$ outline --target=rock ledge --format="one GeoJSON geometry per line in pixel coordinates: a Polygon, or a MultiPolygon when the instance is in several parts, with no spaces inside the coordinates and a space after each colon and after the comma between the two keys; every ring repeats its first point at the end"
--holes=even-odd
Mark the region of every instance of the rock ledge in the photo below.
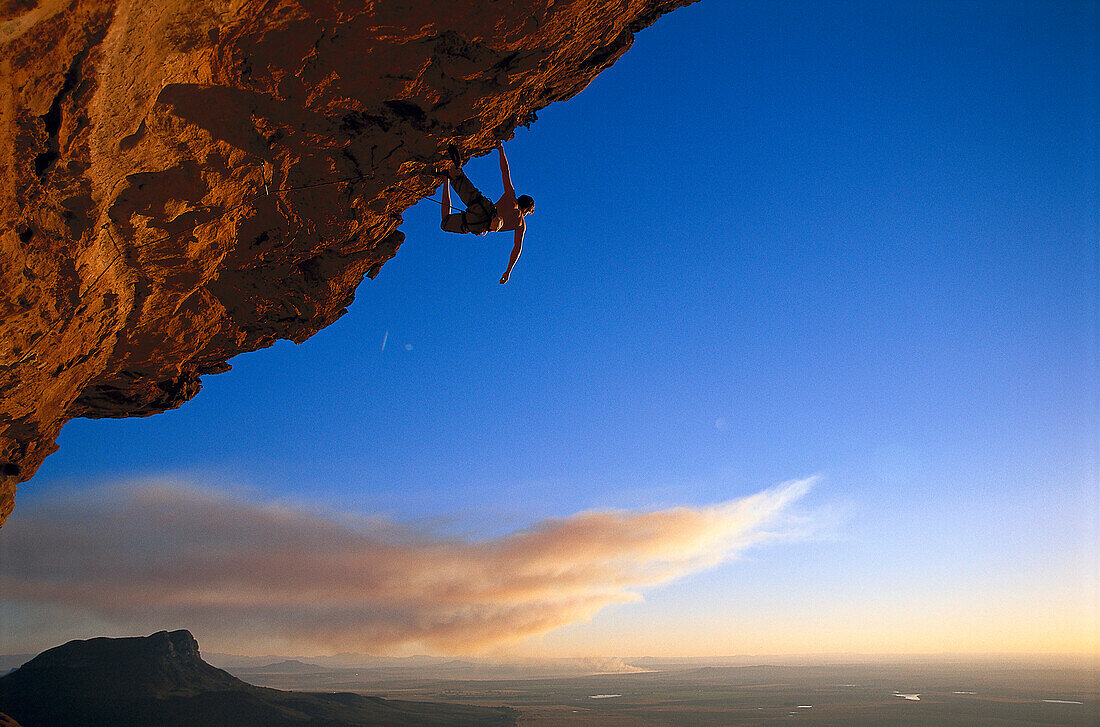
{"type": "Polygon", "coordinates": [[[574,95],[630,48],[634,33],[690,0],[512,0],[508,2],[374,3],[329,0],[14,0],[0,5],[0,319],[0,524],[12,510],[16,483],[28,480],[51,451],[63,423],[73,417],[146,416],[179,406],[199,392],[202,376],[227,371],[230,357],[287,339],[300,343],[344,314],[364,276],[373,277],[402,244],[401,213],[440,186],[430,172],[441,167],[449,144],[471,155],[483,154],[546,106],[574,95]]]}

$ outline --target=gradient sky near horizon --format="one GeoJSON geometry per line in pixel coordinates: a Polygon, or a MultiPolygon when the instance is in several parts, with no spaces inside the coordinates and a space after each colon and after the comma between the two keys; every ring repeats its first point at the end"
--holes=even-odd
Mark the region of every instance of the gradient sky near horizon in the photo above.
{"type": "MultiPolygon", "coordinates": [[[[0,535],[0,560],[18,565],[0,579],[0,653],[36,651],[70,639],[191,627],[204,650],[244,653],[459,653],[484,647],[531,655],[716,655],[845,652],[1092,652],[1100,650],[1100,549],[1098,337],[1100,6],[1096,2],[738,3],[706,0],[666,16],[638,35],[634,48],[575,99],[546,109],[507,146],[517,190],[537,199],[524,252],[508,285],[498,286],[510,239],[448,236],[438,230],[438,206],[427,200],[405,214],[406,242],[374,281],[364,281],[346,317],[298,347],[288,342],[234,359],[232,372],[205,378],[203,393],[179,410],[147,419],[71,421],[35,479],[20,488],[15,512],[0,535]],[[282,546],[278,567],[310,572],[296,583],[324,602],[326,582],[340,583],[341,615],[311,612],[276,582],[241,584],[282,546]],[[137,580],[81,581],[64,548],[100,564],[124,563],[137,580]],[[158,562],[190,570],[185,610],[166,602],[158,562]],[[292,631],[298,613],[325,622],[302,639],[265,639],[256,623],[292,631]],[[401,573],[346,574],[331,559],[401,562],[401,573]],[[466,604],[463,618],[423,592],[436,587],[466,604]],[[150,523],[144,530],[98,510],[105,502],[150,523]],[[201,542],[221,543],[233,564],[194,553],[201,542]],[[35,554],[12,543],[20,533],[40,533],[35,554]],[[248,598],[270,599],[274,612],[244,627],[259,607],[248,598]],[[202,611],[232,598],[239,611],[202,611]],[[132,613],[102,599],[130,599],[132,613]]],[[[466,171],[487,193],[500,194],[493,156],[472,160],[466,171]]]]}

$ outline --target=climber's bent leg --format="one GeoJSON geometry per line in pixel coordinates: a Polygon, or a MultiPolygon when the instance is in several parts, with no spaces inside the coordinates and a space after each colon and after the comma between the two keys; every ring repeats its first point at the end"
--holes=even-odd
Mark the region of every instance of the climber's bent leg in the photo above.
{"type": "Polygon", "coordinates": [[[483,195],[470,181],[461,170],[453,170],[450,183],[454,188],[460,198],[467,207],[474,205],[483,195]]]}

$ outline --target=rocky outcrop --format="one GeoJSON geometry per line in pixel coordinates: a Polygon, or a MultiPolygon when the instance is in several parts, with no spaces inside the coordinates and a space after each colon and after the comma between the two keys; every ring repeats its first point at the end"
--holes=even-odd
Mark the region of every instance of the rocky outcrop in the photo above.
{"type": "Polygon", "coordinates": [[[503,2],[414,3],[312,0],[7,0],[0,9],[0,324],[0,523],[12,509],[15,484],[30,478],[50,451],[63,423],[73,417],[145,416],[178,406],[198,393],[202,376],[229,370],[228,358],[285,339],[301,342],[342,315],[364,276],[372,277],[402,244],[401,213],[440,186],[430,171],[441,168],[450,143],[470,155],[482,155],[548,104],[572,97],[630,47],[635,32],[690,0],[514,0],[503,2]]]}
{"type": "Polygon", "coordinates": [[[197,641],[188,630],[162,631],[146,637],[116,638],[99,638],[71,641],[43,652],[0,680],[0,699],[16,694],[34,692],[46,685],[64,684],[69,698],[87,700],[102,694],[109,694],[116,699],[161,698],[174,694],[245,689],[247,685],[231,675],[206,663],[201,659],[197,641]]]}
{"type": "Polygon", "coordinates": [[[0,709],[26,727],[83,727],[90,724],[114,727],[192,727],[196,725],[231,725],[235,727],[299,727],[304,724],[366,727],[513,727],[517,715],[510,709],[388,700],[347,693],[296,693],[252,686],[202,661],[195,638],[186,630],[170,632],[162,631],[145,638],[99,638],[75,641],[47,650],[0,680],[0,709]]]}

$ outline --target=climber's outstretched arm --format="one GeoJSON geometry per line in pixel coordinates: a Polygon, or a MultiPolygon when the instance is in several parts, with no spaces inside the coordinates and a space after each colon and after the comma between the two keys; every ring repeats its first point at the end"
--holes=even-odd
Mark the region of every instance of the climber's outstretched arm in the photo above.
{"type": "Polygon", "coordinates": [[[497,147],[504,190],[506,195],[515,198],[515,191],[510,176],[510,172],[507,159],[501,142],[497,142],[497,147]]]}
{"type": "Polygon", "coordinates": [[[507,269],[500,280],[500,284],[504,284],[508,282],[510,274],[521,254],[525,227],[522,225],[515,230],[514,245],[510,257],[507,269]]]}

